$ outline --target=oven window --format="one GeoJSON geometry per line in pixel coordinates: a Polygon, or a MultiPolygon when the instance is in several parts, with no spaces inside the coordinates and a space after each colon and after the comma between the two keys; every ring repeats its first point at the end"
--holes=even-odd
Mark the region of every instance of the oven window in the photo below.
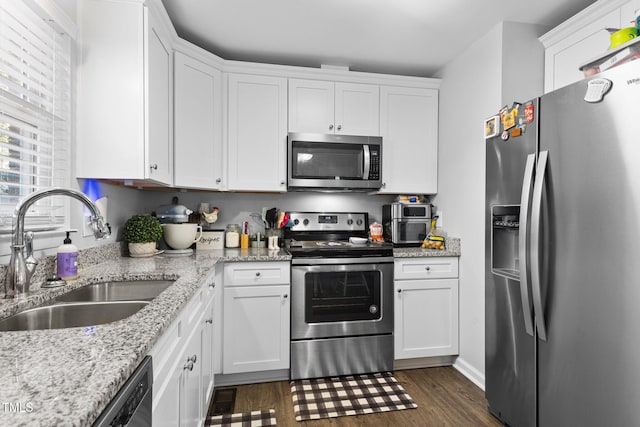
{"type": "Polygon", "coordinates": [[[308,272],[305,276],[305,323],[311,323],[368,320],[381,319],[381,273],[377,271],[344,271],[342,272],[308,272]]]}
{"type": "Polygon", "coordinates": [[[292,177],[296,179],[335,179],[336,177],[342,179],[362,179],[364,171],[363,146],[356,144],[346,144],[324,143],[316,142],[312,143],[294,142],[292,148],[292,177]]]}
{"type": "Polygon", "coordinates": [[[426,222],[400,222],[398,225],[399,235],[400,233],[399,241],[411,241],[424,240],[428,233],[430,226],[428,226],[426,222]]]}

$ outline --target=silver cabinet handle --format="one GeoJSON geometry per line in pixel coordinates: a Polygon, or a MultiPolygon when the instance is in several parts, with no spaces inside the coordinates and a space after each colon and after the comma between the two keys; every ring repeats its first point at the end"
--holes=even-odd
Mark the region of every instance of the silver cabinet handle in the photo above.
{"type": "Polygon", "coordinates": [[[151,166],[150,164],[150,169],[155,170],[159,169],[158,168],[158,165],[156,164],[152,164],[151,166]]]}
{"type": "Polygon", "coordinates": [[[194,367],[194,363],[190,361],[188,363],[184,365],[183,369],[186,370],[192,371],[194,367]]]}
{"type": "Polygon", "coordinates": [[[207,324],[213,324],[213,319],[206,319],[205,322],[207,324]]]}
{"type": "Polygon", "coordinates": [[[333,130],[334,126],[335,125],[331,124],[329,126],[329,130],[333,130]]]}
{"type": "Polygon", "coordinates": [[[280,184],[281,185],[285,185],[285,181],[281,181],[280,184]]]}
{"type": "Polygon", "coordinates": [[[288,294],[284,294],[283,297],[285,299],[289,298],[288,297],[288,294]]]}
{"type": "Polygon", "coordinates": [[[529,255],[529,204],[531,196],[535,162],[535,154],[529,154],[527,158],[524,175],[521,196],[519,223],[519,246],[518,250],[520,262],[520,288],[525,330],[528,335],[533,336],[533,307],[529,292],[529,278],[530,274],[529,255]]]}
{"type": "Polygon", "coordinates": [[[385,188],[386,186],[386,182],[383,182],[381,186],[381,188],[385,188]]]}
{"type": "Polygon", "coordinates": [[[220,179],[222,178],[218,178],[215,180],[216,184],[220,184],[222,180],[220,179]]]}
{"type": "Polygon", "coordinates": [[[431,267],[430,266],[426,266],[425,269],[426,271],[430,271],[431,267]]]}
{"type": "Polygon", "coordinates": [[[187,362],[191,362],[195,363],[197,361],[197,357],[194,353],[194,355],[188,358],[187,361],[187,362]]]}
{"type": "Polygon", "coordinates": [[[397,292],[398,294],[402,293],[402,289],[398,289],[397,292]]]}
{"type": "Polygon", "coordinates": [[[213,282],[209,284],[210,289],[211,288],[215,288],[215,284],[216,286],[215,282],[213,282]]]}
{"type": "Polygon", "coordinates": [[[255,274],[257,278],[258,277],[262,275],[261,274],[260,272],[256,272],[255,274]]]}
{"type": "Polygon", "coordinates": [[[539,338],[543,341],[547,340],[546,324],[544,318],[544,312],[542,304],[541,285],[541,263],[539,250],[540,246],[540,232],[542,209],[542,199],[545,182],[546,169],[548,162],[548,151],[543,151],[539,154],[533,190],[531,217],[531,242],[530,246],[531,254],[531,286],[533,299],[534,315],[539,338]]]}
{"type": "Polygon", "coordinates": [[[337,128],[338,131],[341,131],[342,127],[341,125],[338,125],[337,128]]]}

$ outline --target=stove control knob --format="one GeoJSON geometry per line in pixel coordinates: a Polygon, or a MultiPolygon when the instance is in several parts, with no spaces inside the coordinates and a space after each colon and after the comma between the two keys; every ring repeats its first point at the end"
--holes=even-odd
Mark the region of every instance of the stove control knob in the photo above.
{"type": "Polygon", "coordinates": [[[357,225],[360,226],[363,224],[363,220],[362,219],[358,219],[356,222],[357,225]]]}
{"type": "Polygon", "coordinates": [[[307,226],[309,224],[309,220],[308,219],[304,219],[303,221],[303,225],[307,226]]]}
{"type": "Polygon", "coordinates": [[[298,219],[294,219],[293,223],[295,224],[293,225],[298,225],[299,224],[299,220],[298,219]]]}
{"type": "Polygon", "coordinates": [[[353,223],[353,219],[348,219],[347,222],[348,225],[352,225],[353,223]]]}

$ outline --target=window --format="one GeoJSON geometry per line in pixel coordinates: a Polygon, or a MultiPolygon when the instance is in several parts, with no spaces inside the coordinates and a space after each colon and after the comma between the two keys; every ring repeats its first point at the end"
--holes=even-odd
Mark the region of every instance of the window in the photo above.
{"type": "MultiPolygon", "coordinates": [[[[71,122],[71,69],[70,62],[71,40],[39,6],[38,2],[7,0],[0,0],[0,232],[10,232],[12,216],[17,204],[24,196],[38,190],[55,186],[67,186],[69,182],[69,150],[71,122]]],[[[53,229],[65,225],[68,213],[67,202],[62,198],[48,197],[33,205],[27,216],[26,228],[36,230],[53,229]]]]}

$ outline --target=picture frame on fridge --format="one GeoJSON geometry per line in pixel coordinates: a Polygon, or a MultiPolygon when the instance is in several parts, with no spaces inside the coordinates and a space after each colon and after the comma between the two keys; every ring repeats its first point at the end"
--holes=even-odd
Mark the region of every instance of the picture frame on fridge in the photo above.
{"type": "Polygon", "coordinates": [[[494,137],[498,135],[500,131],[500,119],[499,115],[495,115],[485,120],[484,125],[484,138],[487,139],[494,137]]]}

